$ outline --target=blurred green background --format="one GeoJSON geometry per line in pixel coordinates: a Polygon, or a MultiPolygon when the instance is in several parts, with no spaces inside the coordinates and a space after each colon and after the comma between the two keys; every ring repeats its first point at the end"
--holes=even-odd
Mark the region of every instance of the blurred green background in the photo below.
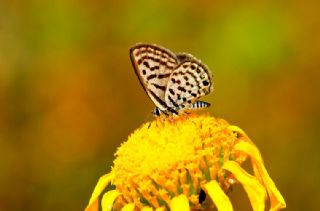
{"type": "MultiPolygon", "coordinates": [[[[51,1],[31,0],[27,1],[3,0],[0,8],[0,210],[82,210],[86,205],[98,178],[110,170],[115,150],[128,135],[145,122],[154,106],[141,87],[131,65],[128,50],[136,42],[154,43],[164,46],[175,52],[188,52],[199,58],[208,65],[214,74],[215,92],[203,99],[213,104],[207,111],[212,115],[223,118],[245,130],[259,148],[265,160],[265,165],[287,202],[288,210],[318,210],[320,197],[318,181],[320,174],[319,141],[320,99],[320,26],[319,1],[314,0],[300,1],[188,1],[69,1],[61,0],[51,1]]],[[[231,195],[235,210],[251,210],[248,200],[241,186],[236,186],[231,195]]]]}

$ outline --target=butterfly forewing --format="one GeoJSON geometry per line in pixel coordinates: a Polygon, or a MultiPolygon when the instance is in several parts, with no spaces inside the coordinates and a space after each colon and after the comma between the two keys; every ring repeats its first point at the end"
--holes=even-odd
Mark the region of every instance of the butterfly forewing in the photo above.
{"type": "Polygon", "coordinates": [[[178,65],[171,75],[167,84],[165,95],[165,101],[168,107],[180,108],[179,109],[192,107],[191,105],[199,98],[210,93],[212,88],[212,78],[211,74],[205,65],[195,59],[189,57],[182,63],[178,65]]]}
{"type": "Polygon", "coordinates": [[[158,108],[162,110],[167,110],[167,105],[165,101],[165,93],[167,85],[169,79],[171,74],[174,70],[178,64],[178,60],[175,54],[166,49],[154,45],[144,44],[138,44],[130,49],[130,57],[136,73],[142,85],[146,92],[158,108]]]}

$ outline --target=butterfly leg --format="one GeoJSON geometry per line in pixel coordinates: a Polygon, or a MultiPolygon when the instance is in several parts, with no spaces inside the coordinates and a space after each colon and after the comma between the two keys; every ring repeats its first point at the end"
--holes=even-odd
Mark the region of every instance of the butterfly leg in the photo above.
{"type": "Polygon", "coordinates": [[[167,111],[159,109],[157,106],[152,112],[152,113],[156,118],[160,118],[160,117],[162,118],[162,122],[165,122],[165,120],[169,115],[167,111]]]}
{"type": "Polygon", "coordinates": [[[170,121],[173,122],[174,118],[174,117],[178,116],[179,113],[178,112],[176,109],[169,107],[168,110],[171,114],[170,117],[170,121]]]}
{"type": "Polygon", "coordinates": [[[184,109],[186,109],[185,106],[186,105],[180,105],[177,109],[177,111],[180,111],[183,116],[187,118],[190,113],[191,112],[189,112],[186,110],[184,109]]]}
{"type": "Polygon", "coordinates": [[[168,112],[169,111],[163,111],[161,112],[165,115],[163,115],[163,120],[162,118],[163,122],[164,123],[166,119],[170,116],[168,112]]]}
{"type": "Polygon", "coordinates": [[[150,120],[148,127],[148,129],[151,127],[152,123],[150,120]]]}
{"type": "Polygon", "coordinates": [[[160,108],[156,107],[152,112],[153,116],[157,117],[155,118],[160,118],[161,117],[162,118],[162,122],[166,121],[165,120],[165,117],[161,114],[165,114],[167,117],[168,113],[167,115],[166,111],[162,111],[160,108]]]}

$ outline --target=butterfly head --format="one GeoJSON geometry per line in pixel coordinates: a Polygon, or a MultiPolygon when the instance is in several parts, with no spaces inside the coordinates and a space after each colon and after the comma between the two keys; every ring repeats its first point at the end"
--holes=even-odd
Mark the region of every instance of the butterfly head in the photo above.
{"type": "Polygon", "coordinates": [[[161,111],[157,106],[152,112],[152,113],[155,117],[159,117],[161,115],[161,111]]]}

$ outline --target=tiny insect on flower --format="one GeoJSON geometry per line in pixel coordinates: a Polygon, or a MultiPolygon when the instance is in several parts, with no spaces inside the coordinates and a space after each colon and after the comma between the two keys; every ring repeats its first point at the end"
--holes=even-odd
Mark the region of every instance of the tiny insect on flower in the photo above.
{"type": "Polygon", "coordinates": [[[210,106],[209,103],[198,101],[199,98],[210,93],[213,89],[212,74],[207,66],[190,54],[184,53],[176,54],[165,48],[152,44],[137,44],[130,49],[130,56],[133,67],[138,78],[143,88],[153,102],[157,106],[153,113],[157,116],[163,113],[168,116],[171,113],[176,115],[187,109],[196,109],[210,106]]]}
{"type": "Polygon", "coordinates": [[[268,198],[270,202],[270,210],[279,210],[286,207],[285,201],[265,169],[262,158],[258,149],[245,133],[239,127],[228,124],[225,120],[211,117],[207,115],[198,115],[193,113],[187,116],[177,116],[171,121],[163,121],[159,118],[153,121],[148,129],[149,123],[145,123],[142,127],[138,129],[118,148],[111,172],[101,177],[97,184],[87,207],[86,211],[107,210],[177,210],[181,211],[192,210],[211,210],[215,208],[220,211],[233,210],[232,204],[226,192],[237,182],[242,185],[249,198],[253,210],[264,210],[268,198]],[[242,163],[250,158],[254,172],[252,176],[241,167],[242,163]]]}

